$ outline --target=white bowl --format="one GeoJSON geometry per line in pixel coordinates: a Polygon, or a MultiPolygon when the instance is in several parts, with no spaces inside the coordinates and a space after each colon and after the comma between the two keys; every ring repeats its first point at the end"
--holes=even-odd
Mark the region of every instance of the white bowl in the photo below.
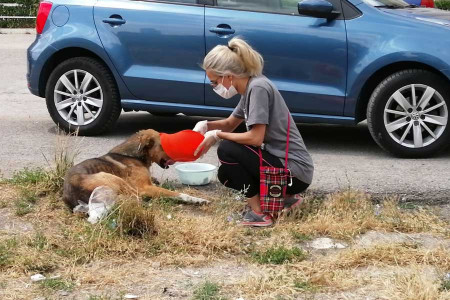
{"type": "Polygon", "coordinates": [[[177,172],[180,180],[183,184],[190,185],[206,185],[212,180],[216,167],[213,165],[205,163],[185,163],[174,166],[177,172]]]}

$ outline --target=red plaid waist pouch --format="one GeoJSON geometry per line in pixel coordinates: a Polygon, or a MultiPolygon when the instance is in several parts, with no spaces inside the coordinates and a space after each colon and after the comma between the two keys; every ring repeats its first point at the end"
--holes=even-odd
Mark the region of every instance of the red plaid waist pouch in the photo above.
{"type": "Polygon", "coordinates": [[[283,168],[279,168],[263,166],[260,166],[260,204],[261,208],[264,213],[271,213],[278,212],[282,210],[284,206],[284,198],[286,194],[287,185],[290,178],[289,170],[288,172],[283,168]]]}
{"type": "Polygon", "coordinates": [[[288,124],[287,139],[285,159],[285,164],[284,168],[279,168],[268,166],[263,166],[263,162],[261,150],[259,148],[260,164],[260,204],[262,212],[272,214],[281,211],[284,207],[284,200],[288,183],[292,184],[292,180],[289,168],[287,168],[288,164],[288,152],[289,140],[290,122],[290,118],[288,118],[288,124]]]}

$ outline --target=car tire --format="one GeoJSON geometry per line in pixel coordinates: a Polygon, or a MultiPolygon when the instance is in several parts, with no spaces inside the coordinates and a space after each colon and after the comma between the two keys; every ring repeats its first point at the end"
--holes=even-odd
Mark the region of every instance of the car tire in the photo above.
{"type": "Polygon", "coordinates": [[[448,123],[450,103],[450,83],[436,74],[429,71],[418,69],[410,69],[397,72],[384,79],[376,88],[372,94],[368,104],[367,113],[368,128],[373,138],[380,147],[399,157],[419,158],[431,156],[445,149],[450,141],[450,129],[448,123]]]}
{"type": "Polygon", "coordinates": [[[46,100],[47,108],[53,120],[57,126],[67,132],[78,132],[79,135],[94,135],[99,134],[113,127],[121,112],[120,96],[113,76],[108,68],[102,63],[96,59],[89,57],[76,57],[67,60],[59,64],[52,72],[46,86],[46,100]]]}

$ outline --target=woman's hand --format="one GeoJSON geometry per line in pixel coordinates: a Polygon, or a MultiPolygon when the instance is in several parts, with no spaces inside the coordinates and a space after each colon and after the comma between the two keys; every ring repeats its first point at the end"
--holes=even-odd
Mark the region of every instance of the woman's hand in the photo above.
{"type": "Polygon", "coordinates": [[[194,153],[194,156],[197,156],[201,157],[208,152],[211,147],[217,142],[221,140],[217,134],[222,131],[220,130],[213,130],[206,132],[204,136],[205,137],[201,144],[198,146],[194,153]]]}
{"type": "Polygon", "coordinates": [[[197,122],[197,123],[193,129],[193,131],[195,131],[201,133],[202,135],[206,135],[205,134],[208,130],[207,120],[203,120],[205,121],[201,121],[197,122]]]}

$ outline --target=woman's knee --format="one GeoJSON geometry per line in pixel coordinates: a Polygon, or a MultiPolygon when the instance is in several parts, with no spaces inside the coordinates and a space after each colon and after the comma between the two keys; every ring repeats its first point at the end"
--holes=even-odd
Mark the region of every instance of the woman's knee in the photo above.
{"type": "Polygon", "coordinates": [[[217,175],[219,182],[226,186],[226,184],[229,179],[229,175],[227,171],[225,170],[225,166],[221,165],[218,169],[217,175]]]}
{"type": "Polygon", "coordinates": [[[239,147],[242,147],[242,145],[236,143],[228,140],[223,140],[219,145],[217,151],[218,158],[223,161],[227,161],[233,158],[233,154],[237,152],[239,147]]]}

